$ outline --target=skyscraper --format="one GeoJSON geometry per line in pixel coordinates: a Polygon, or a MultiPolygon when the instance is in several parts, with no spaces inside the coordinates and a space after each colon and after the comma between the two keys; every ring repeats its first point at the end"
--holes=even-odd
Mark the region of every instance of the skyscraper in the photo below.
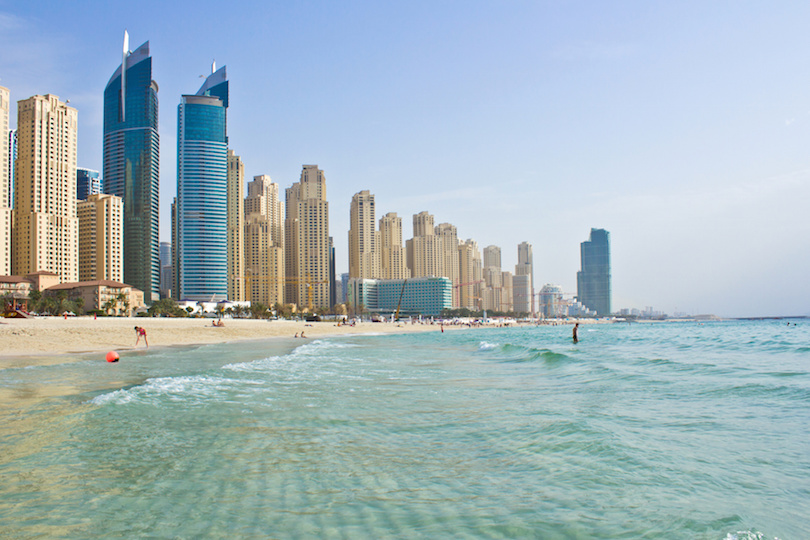
{"type": "Polygon", "coordinates": [[[244,263],[245,265],[244,242],[244,225],[245,221],[244,200],[244,186],[245,180],[244,165],[240,157],[231,150],[228,151],[227,210],[227,241],[228,263],[228,298],[232,301],[240,302],[245,300],[244,263]]]}
{"type": "Polygon", "coordinates": [[[331,287],[334,276],[330,276],[329,212],[324,175],[317,165],[304,165],[299,182],[286,190],[285,246],[287,287],[286,301],[297,304],[299,308],[309,307],[318,308],[329,308],[331,287]]]}
{"type": "Polygon", "coordinates": [[[459,258],[457,228],[453,225],[449,223],[442,223],[435,227],[435,235],[441,239],[442,260],[442,276],[450,279],[452,284],[451,301],[452,308],[460,307],[458,286],[461,282],[460,281],[459,258]]]}
{"type": "Polygon", "coordinates": [[[609,232],[603,229],[592,229],[589,240],[581,243],[581,270],[577,274],[577,299],[588,308],[595,311],[598,316],[606,316],[611,314],[611,273],[609,232]]]}
{"type": "Polygon", "coordinates": [[[129,37],[125,31],[122,63],[109,80],[104,93],[104,126],[103,175],[105,192],[122,197],[124,205],[124,282],[144,291],[144,302],[149,303],[159,298],[160,271],[159,252],[159,146],[158,123],[158,85],[152,79],[152,65],[148,41],[133,52],[129,51],[129,37]]]}
{"type": "Polygon", "coordinates": [[[9,275],[11,271],[11,241],[12,217],[10,191],[11,178],[10,173],[10,141],[9,132],[10,94],[9,89],[0,86],[0,275],[9,275]]]}
{"type": "Polygon", "coordinates": [[[460,307],[472,310],[478,310],[481,306],[481,297],[482,261],[477,242],[471,239],[469,239],[459,244],[459,258],[460,280],[462,284],[459,288],[460,300],[460,307]]]}
{"type": "Polygon", "coordinates": [[[59,100],[57,96],[49,95],[38,95],[18,102],[18,136],[27,143],[20,145],[15,171],[15,205],[13,235],[13,274],[23,275],[40,271],[49,271],[59,274],[61,282],[73,282],[78,280],[78,224],[76,203],[77,111],[59,100]]]}
{"type": "Polygon", "coordinates": [[[123,204],[120,197],[104,194],[90,194],[87,200],[78,201],[77,210],[79,222],[79,281],[109,280],[121,282],[123,278],[123,247],[122,242],[123,204]]]}
{"type": "Polygon", "coordinates": [[[444,275],[444,255],[442,237],[435,235],[434,216],[425,211],[413,215],[413,238],[406,241],[407,264],[411,273],[411,277],[440,277],[444,275]]]}
{"type": "Polygon", "coordinates": [[[283,204],[280,200],[280,192],[279,185],[271,180],[270,175],[255,176],[248,186],[248,195],[244,203],[245,216],[244,220],[245,286],[246,297],[253,303],[260,303],[270,306],[284,302],[285,267],[284,260],[284,213],[283,204]]]}
{"type": "Polygon", "coordinates": [[[379,245],[380,255],[381,275],[382,279],[404,279],[410,277],[410,273],[406,265],[406,260],[405,251],[402,244],[402,220],[398,217],[396,213],[388,213],[379,220],[379,234],[380,240],[379,245]]]}
{"type": "Polygon", "coordinates": [[[349,272],[350,278],[358,278],[371,279],[380,277],[380,260],[378,246],[378,234],[375,230],[376,224],[374,195],[367,190],[363,190],[352,197],[350,209],[350,227],[348,238],[349,272]]]}
{"type": "Polygon", "coordinates": [[[527,291],[525,282],[522,279],[517,281],[515,286],[515,310],[519,312],[535,312],[535,300],[534,289],[533,264],[532,245],[526,242],[522,242],[518,247],[518,262],[515,267],[515,276],[529,276],[528,289],[528,297],[526,297],[527,291]],[[519,281],[520,287],[517,284],[519,281]]]}
{"type": "Polygon", "coordinates": [[[77,200],[87,200],[90,195],[103,193],[102,184],[99,171],[83,168],[77,168],[77,200]]]}
{"type": "Polygon", "coordinates": [[[178,110],[178,177],[176,211],[177,215],[177,259],[174,264],[179,277],[178,298],[199,301],[217,301],[228,299],[227,207],[228,191],[228,166],[226,120],[228,101],[228,84],[225,66],[207,77],[203,85],[195,95],[183,95],[178,110]]]}

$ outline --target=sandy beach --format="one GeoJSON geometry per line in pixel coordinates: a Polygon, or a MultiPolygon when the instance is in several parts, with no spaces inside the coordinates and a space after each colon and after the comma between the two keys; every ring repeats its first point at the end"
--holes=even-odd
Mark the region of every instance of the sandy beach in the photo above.
{"type": "MultiPolygon", "coordinates": [[[[71,317],[66,319],[57,317],[40,317],[30,319],[0,319],[0,366],[25,364],[27,356],[38,357],[36,364],[45,361],[42,356],[53,354],[118,351],[133,350],[136,341],[135,326],[140,326],[146,329],[150,348],[171,346],[227,342],[249,339],[260,339],[277,337],[292,338],[303,331],[308,339],[336,335],[440,331],[440,325],[392,323],[359,323],[354,326],[338,326],[333,322],[308,322],[243,319],[224,319],[225,327],[213,327],[211,319],[181,318],[71,317]]],[[[137,348],[145,348],[143,339],[137,348]]]]}

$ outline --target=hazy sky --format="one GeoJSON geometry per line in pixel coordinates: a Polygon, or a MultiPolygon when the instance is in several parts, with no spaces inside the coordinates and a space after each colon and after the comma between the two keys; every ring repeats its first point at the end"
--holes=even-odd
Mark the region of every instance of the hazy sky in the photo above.
{"type": "Polygon", "coordinates": [[[740,1],[516,1],[164,2],[26,2],[0,0],[0,85],[10,88],[13,101],[48,92],[69,100],[79,111],[79,166],[102,170],[102,90],[120,62],[123,30],[129,30],[131,50],[150,40],[154,79],[159,83],[161,155],[161,240],[170,238],[169,206],[176,191],[177,107],[181,94],[196,92],[213,61],[227,66],[231,91],[228,118],[230,147],[244,159],[247,177],[268,173],[283,189],[298,181],[302,164],[318,164],[326,173],[331,229],[338,252],[338,273],[347,271],[347,236],[351,195],[366,188],[376,195],[378,216],[395,211],[403,218],[404,237],[411,237],[412,214],[425,210],[457,227],[460,238],[502,247],[504,270],[513,270],[520,241],[533,244],[536,286],[551,282],[575,293],[580,244],[594,227],[611,231],[614,306],[739,316],[810,314],[810,5],[804,2],[740,1]]]}

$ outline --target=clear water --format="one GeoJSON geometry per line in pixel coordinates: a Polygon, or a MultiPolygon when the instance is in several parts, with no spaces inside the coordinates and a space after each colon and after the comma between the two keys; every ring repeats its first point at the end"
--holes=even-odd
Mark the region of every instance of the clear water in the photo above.
{"type": "Polygon", "coordinates": [[[810,321],[788,327],[784,321],[584,326],[577,346],[570,342],[570,327],[518,328],[310,340],[281,340],[143,352],[124,356],[119,364],[107,364],[99,354],[44,366],[0,369],[0,538],[164,537],[169,538],[663,538],[810,538],[810,321]]]}

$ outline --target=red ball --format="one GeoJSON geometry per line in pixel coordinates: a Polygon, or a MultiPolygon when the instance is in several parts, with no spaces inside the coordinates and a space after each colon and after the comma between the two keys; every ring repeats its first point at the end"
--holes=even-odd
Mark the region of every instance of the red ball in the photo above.
{"type": "Polygon", "coordinates": [[[111,351],[107,353],[106,357],[106,361],[109,362],[117,362],[119,361],[119,357],[118,353],[114,351],[111,351]]]}

